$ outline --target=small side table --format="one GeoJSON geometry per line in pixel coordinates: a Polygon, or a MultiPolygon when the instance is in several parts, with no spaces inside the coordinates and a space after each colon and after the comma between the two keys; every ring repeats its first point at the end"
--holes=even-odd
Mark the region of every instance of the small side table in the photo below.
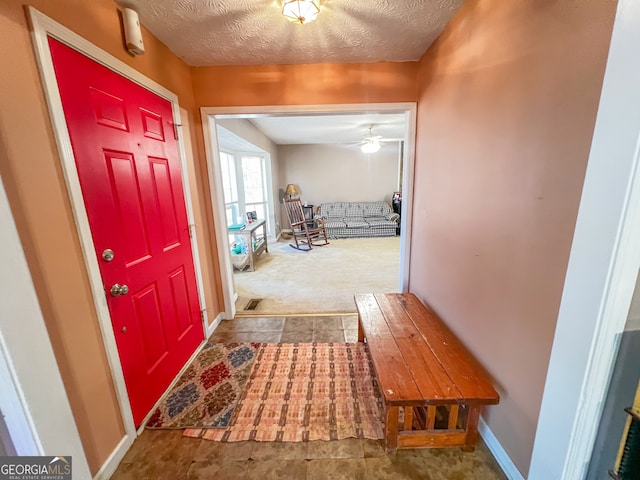
{"type": "Polygon", "coordinates": [[[314,211],[313,213],[314,206],[312,205],[303,205],[302,207],[305,218],[307,221],[307,226],[309,227],[313,227],[314,225],[314,211]]]}
{"type": "Polygon", "coordinates": [[[228,229],[228,234],[232,235],[245,237],[245,241],[247,245],[247,252],[249,256],[249,271],[255,271],[255,260],[263,251],[268,253],[268,248],[266,228],[266,222],[263,218],[262,220],[258,220],[246,225],[243,229],[239,230],[232,229],[228,229]],[[262,236],[256,236],[256,232],[262,226],[262,236]]]}

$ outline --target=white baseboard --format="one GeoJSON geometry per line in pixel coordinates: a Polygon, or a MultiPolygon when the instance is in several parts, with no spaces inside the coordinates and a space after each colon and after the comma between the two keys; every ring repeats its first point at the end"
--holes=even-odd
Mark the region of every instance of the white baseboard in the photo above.
{"type": "Polygon", "coordinates": [[[125,435],[121,440],[93,478],[93,480],[106,480],[110,478],[116,470],[125,455],[133,443],[135,439],[130,437],[129,435],[125,435]]]}
{"type": "Polygon", "coordinates": [[[511,459],[482,417],[480,415],[478,426],[479,433],[490,451],[509,480],[524,480],[524,478],[511,459]]]}
{"type": "Polygon", "coordinates": [[[207,340],[210,336],[211,336],[222,320],[222,313],[220,313],[211,324],[207,326],[206,333],[207,340]]]}

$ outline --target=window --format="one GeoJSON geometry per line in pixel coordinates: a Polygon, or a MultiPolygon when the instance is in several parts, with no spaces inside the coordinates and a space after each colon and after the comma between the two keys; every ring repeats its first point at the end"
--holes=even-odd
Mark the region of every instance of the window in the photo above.
{"type": "Polygon", "coordinates": [[[256,211],[258,218],[264,219],[268,218],[268,208],[265,164],[265,158],[257,156],[242,156],[241,161],[243,180],[243,184],[245,211],[256,211]]]}
{"type": "Polygon", "coordinates": [[[231,225],[239,222],[240,211],[238,201],[238,190],[236,178],[235,157],[231,154],[221,151],[220,154],[224,196],[226,217],[227,225],[231,225]]]}
{"type": "Polygon", "coordinates": [[[267,220],[267,232],[271,234],[271,216],[272,209],[269,192],[270,178],[266,156],[262,154],[220,151],[221,167],[227,225],[238,223],[245,221],[244,215],[249,211],[255,211],[258,218],[267,220]]]}

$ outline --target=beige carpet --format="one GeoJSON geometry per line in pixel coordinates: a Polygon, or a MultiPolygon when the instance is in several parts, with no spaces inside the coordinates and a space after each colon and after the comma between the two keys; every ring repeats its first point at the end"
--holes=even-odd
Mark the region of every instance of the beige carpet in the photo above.
{"type": "Polygon", "coordinates": [[[314,247],[309,253],[290,248],[288,239],[269,245],[269,253],[264,253],[258,257],[255,272],[235,272],[234,277],[238,298],[236,308],[239,315],[250,313],[264,315],[283,315],[321,313],[356,313],[353,297],[355,293],[374,293],[397,292],[399,283],[400,237],[384,237],[380,238],[347,239],[331,240],[329,245],[314,247]],[[250,299],[263,299],[255,311],[244,311],[250,299]]]}

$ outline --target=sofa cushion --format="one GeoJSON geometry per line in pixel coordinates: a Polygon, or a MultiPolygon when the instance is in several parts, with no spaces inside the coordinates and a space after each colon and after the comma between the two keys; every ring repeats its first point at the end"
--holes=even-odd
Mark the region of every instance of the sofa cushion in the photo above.
{"type": "Polygon", "coordinates": [[[343,220],[335,218],[328,218],[325,222],[325,227],[328,228],[345,228],[346,226],[345,222],[343,220]]]}
{"type": "Polygon", "coordinates": [[[365,202],[363,205],[363,213],[364,217],[373,217],[384,216],[391,213],[391,209],[389,205],[385,202],[365,202]]]}
{"type": "Polygon", "coordinates": [[[378,217],[368,217],[364,220],[371,226],[389,225],[391,224],[395,226],[396,222],[388,220],[387,218],[380,216],[376,216],[378,217]]]}
{"type": "Polygon", "coordinates": [[[364,218],[360,217],[346,217],[344,220],[346,224],[347,228],[369,228],[370,224],[366,222],[364,218]]]}
{"type": "Polygon", "coordinates": [[[326,209],[326,213],[327,217],[331,217],[340,218],[344,217],[344,207],[340,205],[331,205],[326,209]]]}
{"type": "Polygon", "coordinates": [[[345,215],[345,208],[343,204],[339,203],[330,203],[328,204],[322,204],[319,214],[328,218],[343,218],[345,215]]]}
{"type": "Polygon", "coordinates": [[[361,204],[357,202],[352,203],[348,204],[345,207],[345,217],[352,217],[361,218],[364,216],[363,211],[364,210],[361,204]]]}

